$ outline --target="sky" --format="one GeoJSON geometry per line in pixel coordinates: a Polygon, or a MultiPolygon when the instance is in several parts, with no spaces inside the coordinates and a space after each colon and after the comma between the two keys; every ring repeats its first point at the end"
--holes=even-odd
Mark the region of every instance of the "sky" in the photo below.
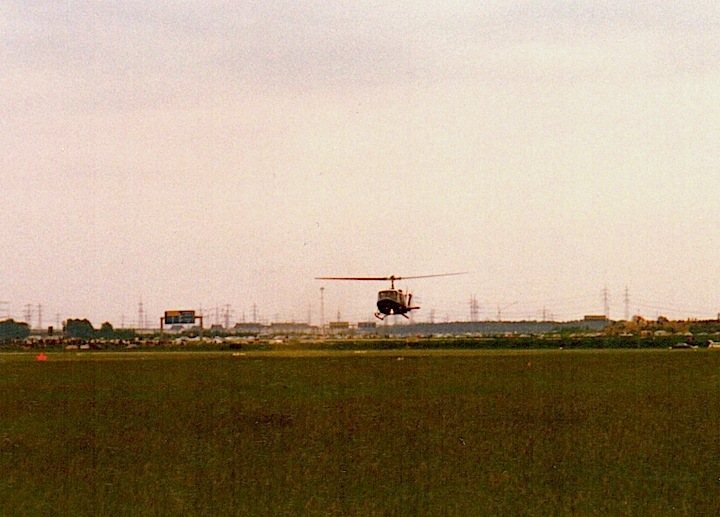
{"type": "Polygon", "coordinates": [[[88,318],[95,325],[136,326],[142,312],[150,325],[156,325],[166,309],[202,310],[207,324],[226,311],[232,321],[370,321],[381,282],[316,281],[317,276],[406,276],[461,272],[467,275],[401,281],[397,287],[412,291],[422,309],[413,313],[415,322],[469,320],[471,298],[478,300],[478,319],[576,319],[604,312],[606,299],[610,317],[716,318],[720,307],[720,5],[709,1],[466,1],[330,2],[313,0],[152,2],[5,0],[0,7],[0,315],[46,327],[70,318],[88,318]]]}

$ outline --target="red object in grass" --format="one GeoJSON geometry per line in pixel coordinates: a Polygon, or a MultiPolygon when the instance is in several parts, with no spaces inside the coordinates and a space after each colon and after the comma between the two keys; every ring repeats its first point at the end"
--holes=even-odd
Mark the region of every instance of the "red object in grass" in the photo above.
{"type": "Polygon", "coordinates": [[[47,355],[42,352],[36,356],[36,360],[39,361],[46,361],[47,359],[47,355]]]}

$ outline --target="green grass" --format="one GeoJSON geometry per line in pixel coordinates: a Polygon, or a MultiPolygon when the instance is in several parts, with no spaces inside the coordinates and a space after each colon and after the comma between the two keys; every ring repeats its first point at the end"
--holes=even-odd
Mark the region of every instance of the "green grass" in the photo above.
{"type": "Polygon", "coordinates": [[[50,354],[47,362],[36,362],[31,354],[0,354],[0,515],[518,515],[618,515],[717,514],[720,499],[720,352],[664,351],[537,351],[519,352],[437,351],[249,353],[240,357],[225,353],[50,354]]]}

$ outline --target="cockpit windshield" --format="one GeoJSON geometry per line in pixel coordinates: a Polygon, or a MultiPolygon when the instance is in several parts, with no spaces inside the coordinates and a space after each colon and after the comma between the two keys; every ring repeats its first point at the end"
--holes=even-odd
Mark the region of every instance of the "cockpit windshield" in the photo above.
{"type": "Polygon", "coordinates": [[[400,296],[401,298],[401,296],[399,292],[395,290],[388,290],[386,291],[380,291],[378,295],[378,299],[389,299],[396,302],[400,303],[401,301],[400,296]]]}

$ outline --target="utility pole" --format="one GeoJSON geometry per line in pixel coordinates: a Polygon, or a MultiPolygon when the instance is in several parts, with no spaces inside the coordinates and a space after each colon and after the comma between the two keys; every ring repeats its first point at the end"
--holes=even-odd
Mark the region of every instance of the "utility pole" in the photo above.
{"type": "Polygon", "coordinates": [[[516,301],[502,307],[498,304],[498,311],[497,316],[498,322],[502,322],[502,312],[503,310],[512,306],[518,303],[518,301],[516,301]]]}
{"type": "Polygon", "coordinates": [[[42,304],[38,304],[38,329],[42,330],[43,326],[42,325],[42,304]]]}

